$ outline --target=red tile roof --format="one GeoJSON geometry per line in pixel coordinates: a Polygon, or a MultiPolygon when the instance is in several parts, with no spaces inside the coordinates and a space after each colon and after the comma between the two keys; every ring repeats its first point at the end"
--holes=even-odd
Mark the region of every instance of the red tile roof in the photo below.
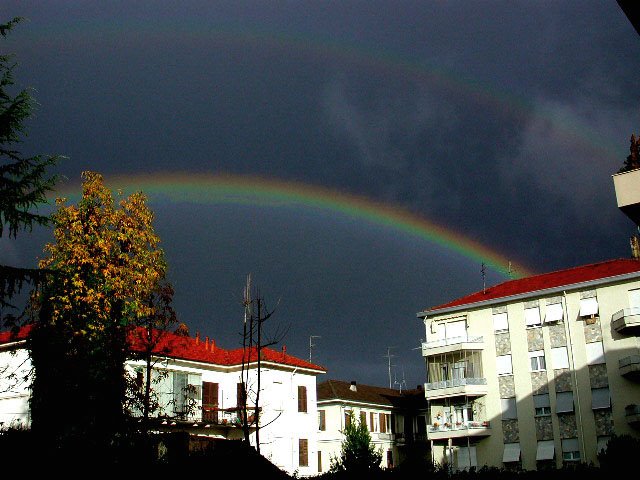
{"type": "MultiPolygon", "coordinates": [[[[164,332],[160,334],[155,331],[157,342],[152,350],[155,355],[168,357],[176,359],[195,361],[223,366],[234,366],[243,364],[243,348],[229,350],[223,349],[217,346],[214,341],[203,340],[197,336],[195,338],[176,334],[171,332],[164,332]]],[[[286,347],[281,351],[266,348],[262,348],[262,360],[278,364],[325,372],[326,369],[286,353],[286,347]]],[[[32,326],[21,327],[17,332],[0,332],[0,345],[27,339],[32,326]]],[[[130,331],[129,337],[131,348],[134,352],[144,352],[146,332],[142,327],[130,331]]],[[[246,361],[253,362],[257,360],[256,348],[250,350],[246,361]]]]}
{"type": "Polygon", "coordinates": [[[640,261],[632,259],[616,259],[598,263],[590,264],[529,277],[512,280],[488,288],[484,291],[479,291],[444,304],[426,309],[424,311],[434,311],[499,299],[565,286],[569,286],[586,282],[611,278],[640,271],[640,261]]]}
{"type": "Polygon", "coordinates": [[[419,408],[426,407],[426,400],[422,390],[408,390],[401,392],[398,390],[382,387],[360,384],[355,385],[355,391],[351,389],[351,383],[337,380],[328,380],[318,384],[317,389],[317,400],[321,401],[338,400],[348,402],[354,402],[371,404],[392,407],[410,407],[419,408]]]}

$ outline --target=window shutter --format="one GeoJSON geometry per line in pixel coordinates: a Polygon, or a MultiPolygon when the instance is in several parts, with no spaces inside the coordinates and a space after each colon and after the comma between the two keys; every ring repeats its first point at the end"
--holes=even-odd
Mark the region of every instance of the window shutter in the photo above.
{"type": "Polygon", "coordinates": [[[325,431],[326,429],[326,417],[325,410],[318,410],[319,418],[319,430],[321,431],[325,431]]]}
{"type": "Polygon", "coordinates": [[[298,386],[298,412],[307,412],[307,393],[306,386],[298,386]]]}
{"type": "Polygon", "coordinates": [[[369,414],[370,420],[370,430],[372,433],[375,429],[374,428],[374,416],[375,416],[374,412],[370,412],[370,416],[369,414]]]}
{"type": "Polygon", "coordinates": [[[345,427],[346,427],[350,426],[351,422],[351,417],[350,412],[345,412],[345,427]]]}
{"type": "Polygon", "coordinates": [[[240,382],[238,383],[237,384],[237,407],[239,408],[244,406],[244,399],[246,394],[244,386],[244,382],[240,382]]]}
{"type": "Polygon", "coordinates": [[[360,412],[360,423],[364,425],[366,428],[366,412],[360,412]]]}
{"type": "Polygon", "coordinates": [[[387,415],[383,413],[380,413],[379,416],[380,431],[381,433],[385,433],[387,432],[387,428],[386,421],[387,415]]]}
{"type": "Polygon", "coordinates": [[[303,467],[307,467],[308,465],[308,440],[306,439],[299,439],[299,466],[303,467]]]}

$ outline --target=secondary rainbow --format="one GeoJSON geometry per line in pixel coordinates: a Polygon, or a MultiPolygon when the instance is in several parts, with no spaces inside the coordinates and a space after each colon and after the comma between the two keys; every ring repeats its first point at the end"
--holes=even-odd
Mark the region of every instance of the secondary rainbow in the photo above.
{"type": "MultiPolygon", "coordinates": [[[[389,228],[398,232],[418,238],[456,252],[472,260],[485,263],[489,267],[503,274],[508,272],[509,260],[504,256],[475,241],[398,206],[382,203],[366,197],[303,183],[272,178],[244,175],[220,174],[165,173],[147,175],[105,176],[105,183],[111,190],[120,190],[127,194],[137,191],[143,191],[152,203],[156,201],[187,202],[212,205],[223,204],[253,205],[259,207],[269,207],[286,206],[304,209],[320,209],[389,228]]],[[[77,184],[67,186],[56,192],[58,196],[77,196],[80,190],[77,184]]],[[[533,273],[524,266],[511,262],[511,270],[517,272],[517,276],[529,276],[533,273]]]]}

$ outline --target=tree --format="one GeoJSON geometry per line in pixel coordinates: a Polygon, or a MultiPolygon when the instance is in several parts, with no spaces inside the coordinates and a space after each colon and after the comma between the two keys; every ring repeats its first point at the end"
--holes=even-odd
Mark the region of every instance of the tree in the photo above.
{"type": "MultiPolygon", "coordinates": [[[[0,238],[7,229],[9,238],[15,238],[20,230],[32,230],[34,224],[45,225],[50,221],[48,217],[31,211],[46,202],[46,194],[53,189],[56,177],[47,174],[47,169],[55,164],[61,157],[40,155],[30,156],[23,156],[17,148],[25,134],[25,122],[31,116],[36,103],[27,88],[13,94],[14,79],[13,74],[15,68],[14,55],[8,54],[0,54],[0,238]]],[[[0,319],[14,326],[18,319],[13,313],[17,308],[9,302],[15,294],[20,292],[25,284],[31,285],[39,282],[46,273],[39,269],[0,265],[0,319]]],[[[0,35],[4,38],[22,19],[17,17],[8,22],[0,25],[0,35]]]]}
{"type": "MultiPolygon", "coordinates": [[[[255,426],[256,451],[260,454],[260,432],[261,424],[260,413],[261,409],[260,404],[262,357],[263,349],[276,344],[284,337],[286,331],[278,329],[273,337],[268,338],[264,337],[264,324],[275,312],[266,308],[264,299],[260,295],[259,291],[252,292],[251,275],[248,275],[243,297],[244,313],[244,319],[242,337],[243,354],[241,372],[241,381],[239,393],[239,415],[246,445],[250,443],[250,427],[255,426]],[[255,386],[249,383],[251,367],[251,362],[255,362],[256,380],[255,386]],[[253,403],[252,407],[248,405],[251,394],[253,403]],[[254,411],[250,416],[249,412],[250,407],[254,411]]],[[[269,423],[276,420],[272,419],[269,423]]]]}
{"type": "Polygon", "coordinates": [[[630,140],[630,153],[627,157],[625,161],[623,166],[619,169],[618,173],[620,173],[640,168],[640,139],[636,139],[635,134],[632,134],[630,140]]]}
{"type": "Polygon", "coordinates": [[[76,205],[66,205],[66,199],[57,199],[58,210],[52,215],[55,242],[45,245],[46,258],[40,262],[40,266],[53,272],[35,298],[39,317],[28,344],[35,372],[31,400],[32,427],[35,432],[54,435],[57,442],[80,439],[85,446],[87,437],[109,439],[124,428],[124,404],[126,392],[125,361],[129,353],[128,334],[132,328],[153,321],[159,313],[151,298],[160,291],[165,278],[166,266],[163,250],[159,246],[160,240],[152,227],[153,215],[142,193],[135,193],[126,198],[120,197],[117,206],[111,193],[104,185],[102,176],[94,172],[83,172],[82,199],[76,205]],[[64,412],[68,412],[63,423],[56,419],[64,412]]]}
{"type": "Polygon", "coordinates": [[[339,458],[332,458],[330,470],[333,472],[343,472],[359,474],[365,474],[379,471],[382,458],[382,453],[375,449],[365,422],[360,419],[356,421],[352,411],[343,432],[344,438],[341,447],[341,453],[339,458]]]}

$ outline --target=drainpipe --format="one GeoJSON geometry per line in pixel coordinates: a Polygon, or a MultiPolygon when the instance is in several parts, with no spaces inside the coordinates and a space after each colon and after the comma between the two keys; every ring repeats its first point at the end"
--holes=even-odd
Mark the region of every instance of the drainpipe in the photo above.
{"type": "Polygon", "coordinates": [[[573,342],[571,336],[571,328],[568,314],[567,299],[566,291],[563,290],[564,304],[564,313],[566,320],[566,329],[568,336],[568,342],[570,350],[570,366],[572,374],[572,379],[574,386],[576,409],[576,416],[578,431],[582,453],[586,460],[586,454],[584,442],[584,437],[583,422],[581,410],[580,395],[577,377],[577,373],[575,368],[573,348],[573,342]]]}

